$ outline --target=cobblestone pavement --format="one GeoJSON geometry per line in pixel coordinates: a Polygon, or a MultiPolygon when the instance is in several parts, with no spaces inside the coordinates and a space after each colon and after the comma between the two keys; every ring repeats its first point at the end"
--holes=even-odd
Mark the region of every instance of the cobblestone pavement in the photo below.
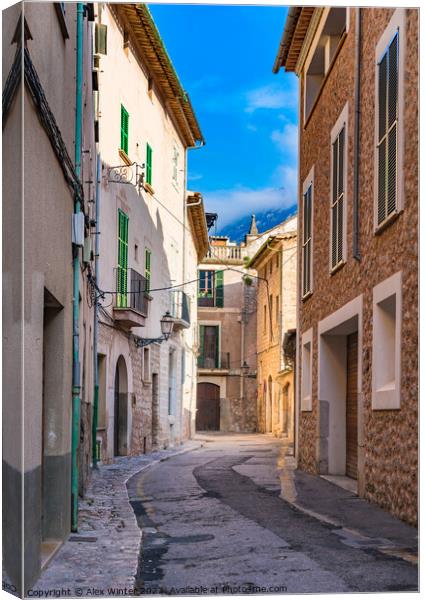
{"type": "Polygon", "coordinates": [[[189,442],[176,449],[164,450],[141,456],[117,458],[112,465],[102,465],[94,472],[84,500],[79,502],[79,534],[71,534],[39,578],[32,591],[46,591],[61,590],[61,595],[71,597],[85,597],[90,594],[89,589],[97,590],[94,595],[112,595],[108,588],[130,589],[134,587],[134,577],[137,570],[141,533],[129,502],[126,483],[129,478],[152,465],[200,447],[200,442],[189,442]]]}

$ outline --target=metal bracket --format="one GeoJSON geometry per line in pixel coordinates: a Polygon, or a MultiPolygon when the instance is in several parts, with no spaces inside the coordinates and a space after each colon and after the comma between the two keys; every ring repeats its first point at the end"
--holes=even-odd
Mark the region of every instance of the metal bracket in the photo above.
{"type": "Polygon", "coordinates": [[[145,164],[140,165],[135,162],[130,165],[123,165],[108,167],[107,170],[106,178],[109,183],[133,184],[140,192],[140,189],[143,185],[145,174],[144,172],[145,164]]]}
{"type": "Polygon", "coordinates": [[[153,343],[161,343],[167,339],[165,336],[162,336],[158,338],[144,338],[134,337],[134,341],[136,346],[139,347],[144,347],[153,343]]]}

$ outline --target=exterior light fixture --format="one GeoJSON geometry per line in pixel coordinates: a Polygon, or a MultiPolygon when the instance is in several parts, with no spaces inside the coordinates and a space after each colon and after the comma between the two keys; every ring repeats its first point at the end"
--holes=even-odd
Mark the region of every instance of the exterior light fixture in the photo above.
{"type": "Polygon", "coordinates": [[[134,337],[134,340],[137,347],[144,347],[153,343],[161,343],[168,340],[173,330],[174,319],[168,310],[163,316],[160,322],[162,336],[157,338],[146,338],[134,337]]]}
{"type": "Polygon", "coordinates": [[[241,370],[243,374],[243,375],[247,375],[249,371],[250,368],[245,359],[242,366],[241,365],[241,370]]]}
{"type": "Polygon", "coordinates": [[[162,335],[163,335],[165,341],[167,341],[169,338],[172,332],[174,323],[174,320],[169,311],[167,311],[160,321],[162,335]]]}

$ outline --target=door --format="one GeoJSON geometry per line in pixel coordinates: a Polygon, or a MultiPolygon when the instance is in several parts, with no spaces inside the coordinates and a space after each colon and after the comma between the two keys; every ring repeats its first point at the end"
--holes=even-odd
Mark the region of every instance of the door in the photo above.
{"type": "Polygon", "coordinates": [[[197,402],[196,425],[196,431],[220,431],[220,387],[217,385],[209,383],[199,383],[197,387],[197,402]]]}
{"type": "Polygon", "coordinates": [[[120,405],[119,382],[119,369],[117,363],[115,375],[114,390],[114,456],[119,456],[119,422],[120,418],[119,409],[120,405]]]}
{"type": "Polygon", "coordinates": [[[346,475],[357,480],[358,436],[358,432],[357,419],[358,415],[357,402],[358,402],[357,395],[358,360],[358,334],[357,332],[347,336],[347,380],[346,403],[346,475]]]}
{"type": "Polygon", "coordinates": [[[214,326],[200,325],[200,356],[198,362],[198,366],[201,368],[218,368],[219,366],[218,346],[219,346],[219,326],[214,326]]]}

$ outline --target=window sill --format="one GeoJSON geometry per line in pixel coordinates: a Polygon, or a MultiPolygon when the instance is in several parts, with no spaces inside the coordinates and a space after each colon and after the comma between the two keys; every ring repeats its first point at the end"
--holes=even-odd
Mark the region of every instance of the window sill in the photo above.
{"type": "Polygon", "coordinates": [[[125,152],[125,151],[120,148],[118,151],[120,157],[124,162],[127,166],[131,166],[133,163],[125,152]]]}
{"type": "Polygon", "coordinates": [[[372,410],[400,410],[400,406],[398,394],[397,394],[395,381],[392,381],[378,389],[374,391],[372,401],[372,410]]]}
{"type": "Polygon", "coordinates": [[[331,268],[330,272],[330,276],[332,276],[340,270],[346,263],[346,262],[347,261],[343,260],[338,263],[338,264],[331,268]]]}
{"type": "Polygon", "coordinates": [[[144,182],[143,186],[146,192],[147,192],[152,195],[156,194],[153,188],[150,183],[144,182]]]}
{"type": "Polygon", "coordinates": [[[310,291],[309,291],[305,294],[302,296],[302,300],[303,302],[307,300],[312,296],[313,292],[311,289],[310,291]]]}
{"type": "Polygon", "coordinates": [[[396,211],[387,217],[383,222],[378,225],[375,225],[374,235],[379,235],[384,231],[394,222],[395,222],[403,211],[401,209],[400,211],[396,211]]]}

